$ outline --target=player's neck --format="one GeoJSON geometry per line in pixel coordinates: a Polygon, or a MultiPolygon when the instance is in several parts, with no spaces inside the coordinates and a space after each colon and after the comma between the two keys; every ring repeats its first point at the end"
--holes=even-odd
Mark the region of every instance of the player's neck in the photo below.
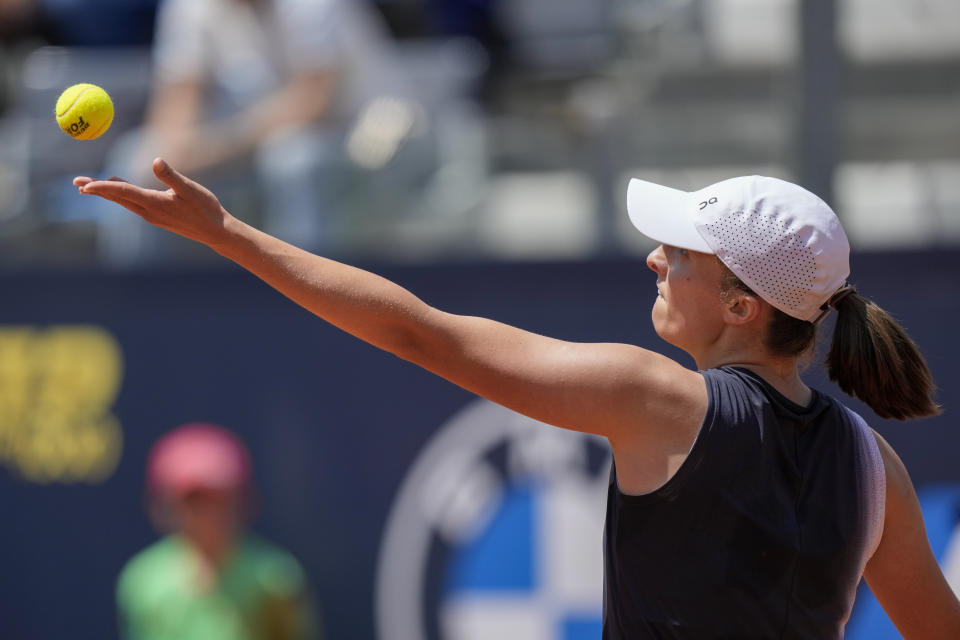
{"type": "Polygon", "coordinates": [[[786,398],[801,406],[808,406],[812,398],[812,391],[803,381],[800,377],[795,362],[792,368],[783,366],[779,364],[730,361],[717,366],[732,366],[746,369],[758,375],[786,398]]]}
{"type": "Polygon", "coordinates": [[[802,406],[807,406],[812,399],[812,392],[802,380],[798,372],[799,361],[797,357],[774,357],[761,350],[741,348],[737,349],[720,350],[694,358],[700,370],[726,366],[734,366],[746,369],[755,373],[788,399],[802,406]]]}

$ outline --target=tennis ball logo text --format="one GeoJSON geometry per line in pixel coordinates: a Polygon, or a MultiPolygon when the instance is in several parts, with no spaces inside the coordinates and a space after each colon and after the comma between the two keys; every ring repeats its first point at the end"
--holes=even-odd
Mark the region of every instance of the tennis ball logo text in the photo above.
{"type": "Polygon", "coordinates": [[[71,136],[75,137],[80,135],[89,128],[89,123],[84,121],[82,115],[78,117],[78,121],[70,125],[68,132],[71,136]]]}
{"type": "Polygon", "coordinates": [[[122,431],[111,410],[120,388],[123,364],[119,345],[109,332],[94,326],[57,326],[44,329],[28,327],[0,327],[0,464],[36,483],[103,482],[115,471],[122,447],[122,431]]]}

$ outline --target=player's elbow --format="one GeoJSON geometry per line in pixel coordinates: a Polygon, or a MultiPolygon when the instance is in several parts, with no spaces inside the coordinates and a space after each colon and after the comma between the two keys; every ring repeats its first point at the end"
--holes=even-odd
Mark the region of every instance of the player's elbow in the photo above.
{"type": "Polygon", "coordinates": [[[444,313],[432,308],[426,308],[421,315],[401,324],[393,329],[390,337],[388,350],[396,356],[430,370],[435,370],[438,362],[449,356],[452,350],[452,341],[444,330],[442,320],[444,313]]]}

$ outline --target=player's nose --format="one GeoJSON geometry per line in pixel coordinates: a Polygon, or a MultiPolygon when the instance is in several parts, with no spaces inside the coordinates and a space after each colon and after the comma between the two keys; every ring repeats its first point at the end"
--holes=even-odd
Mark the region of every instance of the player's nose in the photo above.
{"type": "Polygon", "coordinates": [[[661,277],[666,275],[666,257],[663,249],[663,245],[659,245],[648,254],[646,261],[647,266],[661,277]]]}

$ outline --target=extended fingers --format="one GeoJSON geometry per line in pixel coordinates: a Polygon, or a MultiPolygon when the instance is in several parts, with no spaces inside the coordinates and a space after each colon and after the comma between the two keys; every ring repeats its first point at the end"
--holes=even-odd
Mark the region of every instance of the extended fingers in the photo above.
{"type": "Polygon", "coordinates": [[[139,203],[123,197],[118,193],[110,191],[104,192],[97,192],[87,189],[82,185],[79,192],[83,194],[95,195],[120,205],[137,214],[142,217],[146,216],[147,212],[146,208],[139,203]]]}
{"type": "Polygon", "coordinates": [[[95,180],[78,185],[80,193],[100,196],[114,201],[118,198],[132,202],[145,207],[155,203],[160,193],[154,190],[145,189],[121,180],[113,178],[109,180],[95,180]]]}
{"type": "MultiPolygon", "coordinates": [[[[98,181],[98,179],[85,176],[77,176],[72,181],[73,185],[79,188],[96,181],[98,181]]],[[[108,181],[119,182],[127,182],[126,180],[120,177],[112,176],[106,180],[108,181]]]]}
{"type": "Polygon", "coordinates": [[[196,192],[201,190],[200,185],[181,174],[172,167],[163,159],[158,157],[154,161],[152,167],[157,178],[170,187],[180,196],[184,196],[190,193],[196,192]]]}
{"type": "Polygon", "coordinates": [[[81,194],[95,195],[116,203],[143,217],[147,215],[146,202],[134,196],[148,196],[148,191],[130,184],[124,179],[114,176],[106,180],[97,180],[84,176],[78,176],[73,182],[81,194]],[[139,195],[138,191],[146,192],[139,195]]]}

